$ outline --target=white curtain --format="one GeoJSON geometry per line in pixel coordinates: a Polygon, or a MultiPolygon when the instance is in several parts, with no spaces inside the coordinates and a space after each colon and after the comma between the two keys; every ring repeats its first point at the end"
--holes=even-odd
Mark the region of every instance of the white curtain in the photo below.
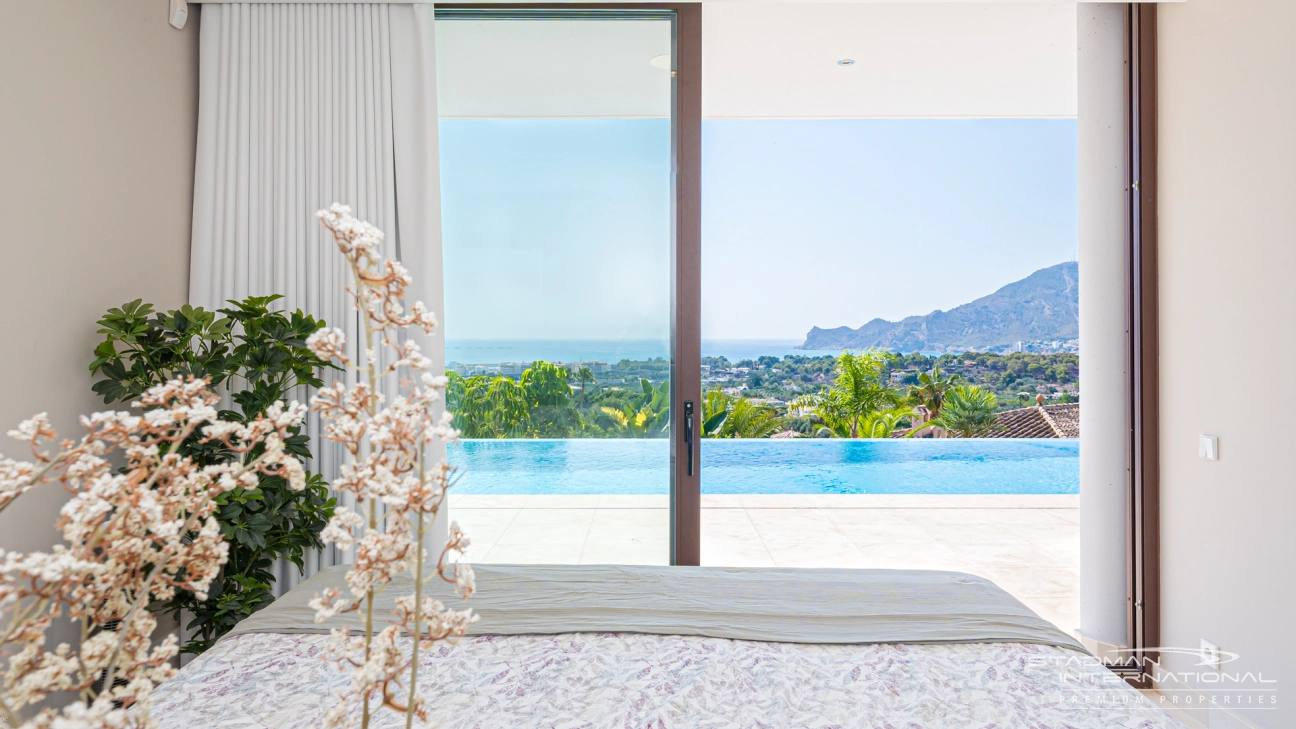
{"type": "MultiPolygon", "coordinates": [[[[344,330],[351,345],[357,343],[358,319],[349,299],[344,262],[314,216],[314,211],[340,201],[386,232],[386,256],[401,258],[416,278],[412,295],[438,313],[442,312],[440,231],[433,5],[416,4],[291,3],[205,4],[201,17],[199,117],[190,273],[190,303],[211,309],[245,296],[283,294],[282,309],[302,310],[344,330]]],[[[319,419],[312,415],[307,427],[314,458],[308,467],[332,481],[345,454],[321,439],[319,419]]],[[[322,566],[349,561],[349,556],[330,549],[308,556],[306,577],[322,566]]],[[[279,564],[279,595],[301,581],[294,565],[279,564]]],[[[444,366],[444,349],[440,338],[420,342],[438,370],[444,366]]],[[[432,529],[429,546],[444,543],[445,526],[432,529]]],[[[293,395],[304,402],[312,393],[300,392],[293,395]]]]}

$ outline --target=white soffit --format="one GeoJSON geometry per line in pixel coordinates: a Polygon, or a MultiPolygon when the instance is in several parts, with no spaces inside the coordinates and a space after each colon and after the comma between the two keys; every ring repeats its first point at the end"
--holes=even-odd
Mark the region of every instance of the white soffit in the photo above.
{"type": "Polygon", "coordinates": [[[451,19],[437,21],[438,104],[441,118],[668,118],[671,106],[670,70],[649,65],[651,59],[671,53],[672,31],[670,20],[475,20],[451,19]]]}
{"type": "MultiPolygon", "coordinates": [[[[1072,2],[821,3],[724,1],[703,3],[703,115],[708,118],[1068,117],[1076,116],[1076,5],[1072,2]],[[855,61],[851,66],[837,65],[842,58],[855,61]]],[[[626,118],[665,117],[670,113],[669,72],[648,62],[670,52],[670,25],[663,21],[593,20],[446,20],[437,21],[438,95],[442,118],[626,118]]]]}
{"type": "Polygon", "coordinates": [[[1074,3],[765,3],[709,2],[703,4],[703,114],[711,118],[1038,117],[1074,117],[1076,113],[1076,7],[1074,3]],[[852,66],[837,65],[841,59],[854,60],[852,66]]]}

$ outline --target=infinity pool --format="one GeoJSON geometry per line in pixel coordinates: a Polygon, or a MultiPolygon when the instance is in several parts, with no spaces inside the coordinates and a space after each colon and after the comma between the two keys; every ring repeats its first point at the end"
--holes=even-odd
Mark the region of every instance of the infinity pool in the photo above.
{"type": "MultiPolygon", "coordinates": [[[[703,439],[699,459],[704,494],[1076,494],[1079,488],[1079,442],[1073,439],[924,439],[920,440],[768,439],[703,439]]],[[[455,493],[531,495],[562,494],[668,494],[669,443],[663,439],[503,440],[467,440],[450,448],[450,461],[463,473],[455,493]]]]}

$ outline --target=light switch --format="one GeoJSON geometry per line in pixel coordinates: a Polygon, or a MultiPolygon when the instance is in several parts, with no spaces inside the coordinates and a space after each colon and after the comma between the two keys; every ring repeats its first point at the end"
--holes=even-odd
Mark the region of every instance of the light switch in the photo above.
{"type": "Polygon", "coordinates": [[[1208,460],[1218,460],[1218,438],[1215,436],[1205,435],[1201,435],[1199,442],[1199,457],[1208,460]]]}
{"type": "Polygon", "coordinates": [[[1197,665],[1205,666],[1217,671],[1221,670],[1222,662],[1222,654],[1219,646],[1205,639],[1200,639],[1200,652],[1201,662],[1197,665]]]}

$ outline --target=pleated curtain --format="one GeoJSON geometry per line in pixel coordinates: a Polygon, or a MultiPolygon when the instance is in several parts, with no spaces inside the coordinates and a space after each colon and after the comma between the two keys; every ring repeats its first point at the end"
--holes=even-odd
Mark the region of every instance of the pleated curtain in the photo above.
{"type": "MultiPolygon", "coordinates": [[[[300,309],[345,331],[355,361],[360,321],[347,292],[349,277],[345,263],[313,212],[339,201],[386,232],[386,255],[402,260],[414,275],[413,297],[438,313],[442,311],[434,21],[433,5],[381,3],[294,3],[204,4],[201,17],[199,110],[190,273],[190,303],[212,309],[246,296],[281,294],[284,311],[300,309]]],[[[345,457],[343,449],[320,438],[320,420],[313,413],[307,425],[314,457],[308,467],[332,481],[345,457]]],[[[308,556],[306,577],[325,565],[349,562],[349,556],[330,548],[308,556]]],[[[444,349],[440,339],[419,341],[439,371],[444,366],[444,349]]],[[[301,581],[294,565],[280,564],[278,594],[301,581]]],[[[429,546],[444,543],[444,526],[434,527],[429,546]]],[[[302,388],[292,396],[304,402],[313,394],[302,388]]]]}

